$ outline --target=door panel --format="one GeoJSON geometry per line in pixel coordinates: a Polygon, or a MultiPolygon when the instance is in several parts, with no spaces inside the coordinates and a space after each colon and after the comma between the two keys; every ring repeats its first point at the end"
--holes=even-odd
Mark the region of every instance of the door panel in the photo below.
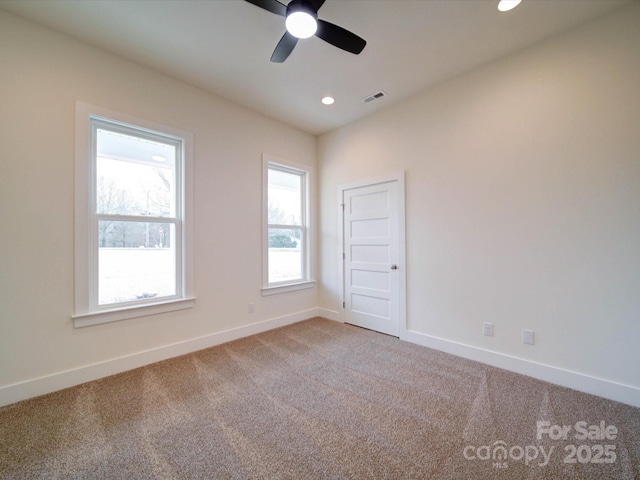
{"type": "Polygon", "coordinates": [[[379,210],[387,210],[389,203],[389,199],[388,192],[384,191],[377,191],[379,192],[364,193],[352,198],[352,202],[350,205],[350,213],[354,214],[374,211],[379,210]]]}
{"type": "Polygon", "coordinates": [[[381,319],[389,318],[389,303],[388,299],[359,294],[354,292],[352,295],[352,311],[356,313],[360,313],[375,316],[381,319]]]}
{"type": "Polygon", "coordinates": [[[351,283],[352,287],[358,287],[368,289],[385,291],[389,291],[390,285],[389,272],[379,272],[368,270],[364,270],[352,269],[351,274],[351,283]]]}
{"type": "MultiPolygon", "coordinates": [[[[372,267],[376,265],[385,264],[389,263],[389,249],[387,245],[351,245],[351,261],[354,263],[364,263],[363,267],[368,265],[372,267]]],[[[355,242],[355,239],[351,240],[355,242]]]]}
{"type": "Polygon", "coordinates": [[[389,236],[389,219],[369,219],[367,220],[353,220],[351,226],[352,232],[352,238],[373,237],[384,237],[389,236]]]}
{"type": "Polygon", "coordinates": [[[343,190],[343,206],[344,298],[345,322],[397,336],[399,333],[399,282],[397,266],[399,260],[398,181],[390,181],[381,183],[351,188],[343,190]]]}

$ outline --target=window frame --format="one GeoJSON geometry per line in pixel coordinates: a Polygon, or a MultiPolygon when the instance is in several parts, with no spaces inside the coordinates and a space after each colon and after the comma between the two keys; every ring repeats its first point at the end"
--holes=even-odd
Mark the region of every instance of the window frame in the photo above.
{"type": "Polygon", "coordinates": [[[281,159],[268,154],[262,154],[262,226],[263,262],[262,295],[265,296],[307,289],[315,287],[314,271],[313,267],[312,216],[311,200],[314,198],[312,194],[313,178],[313,170],[311,166],[301,164],[281,159]],[[302,178],[301,199],[302,211],[301,226],[281,225],[270,224],[268,220],[268,207],[269,203],[268,188],[268,175],[272,165],[274,169],[287,173],[300,174],[302,178]],[[275,282],[269,283],[269,228],[301,229],[302,278],[290,281],[275,282]]]}
{"type": "MultiPolygon", "coordinates": [[[[187,132],[80,102],[76,102],[75,208],[75,309],[72,317],[75,328],[190,308],[195,304],[193,282],[193,134],[187,132]],[[96,203],[97,179],[95,133],[100,126],[139,136],[155,136],[181,145],[181,151],[176,162],[176,184],[177,192],[175,216],[169,218],[175,226],[176,247],[176,295],[114,304],[100,305],[98,301],[98,252],[97,222],[102,215],[97,213],[96,203]]],[[[133,216],[124,216],[122,220],[133,220],[133,216]]],[[[145,221],[152,219],[146,216],[145,221]]]]}

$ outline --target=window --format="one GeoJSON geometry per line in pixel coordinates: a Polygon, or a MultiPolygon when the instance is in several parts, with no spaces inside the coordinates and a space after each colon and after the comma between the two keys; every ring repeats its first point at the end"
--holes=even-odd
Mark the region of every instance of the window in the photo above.
{"type": "Polygon", "coordinates": [[[264,258],[263,279],[263,294],[266,295],[313,287],[311,266],[310,229],[310,211],[309,207],[311,167],[282,161],[265,155],[263,159],[263,210],[264,220],[263,243],[264,258]]]}
{"type": "Polygon", "coordinates": [[[76,301],[75,326],[82,326],[189,307],[193,305],[190,260],[190,194],[190,182],[186,181],[190,172],[192,135],[131,118],[78,103],[77,113],[76,204],[76,301]]]}

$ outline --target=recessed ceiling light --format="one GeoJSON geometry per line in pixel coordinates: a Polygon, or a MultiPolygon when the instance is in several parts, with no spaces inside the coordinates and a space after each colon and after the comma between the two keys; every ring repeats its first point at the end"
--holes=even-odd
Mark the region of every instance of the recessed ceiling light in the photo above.
{"type": "Polygon", "coordinates": [[[499,0],[498,5],[498,9],[499,11],[504,12],[511,10],[520,4],[522,0],[499,0]]]}
{"type": "Polygon", "coordinates": [[[324,96],[321,101],[325,105],[330,105],[334,103],[335,101],[335,99],[333,97],[329,96],[324,96]]]}

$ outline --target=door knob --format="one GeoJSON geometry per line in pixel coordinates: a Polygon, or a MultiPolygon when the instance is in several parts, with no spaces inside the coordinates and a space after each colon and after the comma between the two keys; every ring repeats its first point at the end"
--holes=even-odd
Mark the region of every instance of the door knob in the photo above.
{"type": "Polygon", "coordinates": [[[398,268],[399,267],[395,264],[391,265],[391,270],[397,270],[398,268]]]}

